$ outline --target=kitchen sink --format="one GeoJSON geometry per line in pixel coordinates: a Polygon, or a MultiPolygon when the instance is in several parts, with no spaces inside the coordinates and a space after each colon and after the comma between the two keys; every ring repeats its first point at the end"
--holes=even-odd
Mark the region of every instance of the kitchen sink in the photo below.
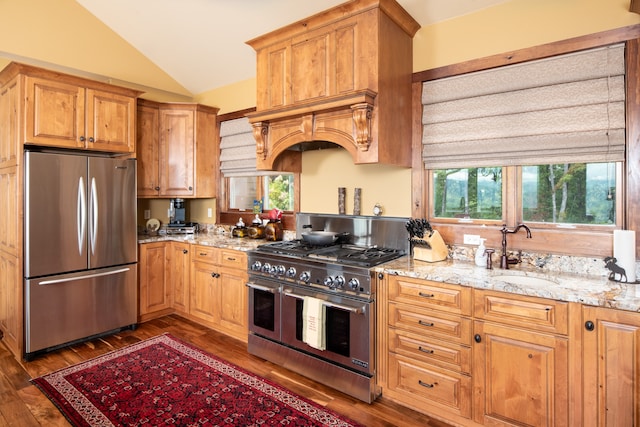
{"type": "Polygon", "coordinates": [[[493,280],[500,281],[516,285],[529,286],[554,286],[559,284],[554,281],[538,277],[532,276],[513,275],[507,274],[501,274],[490,277],[493,280]]]}

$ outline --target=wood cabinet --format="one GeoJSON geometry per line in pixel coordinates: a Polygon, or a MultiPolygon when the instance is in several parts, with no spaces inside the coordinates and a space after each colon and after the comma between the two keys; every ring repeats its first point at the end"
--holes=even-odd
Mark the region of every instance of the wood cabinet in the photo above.
{"type": "Polygon", "coordinates": [[[583,426],[640,426],[640,314],[604,308],[584,306],[583,314],[583,426]]]}
{"type": "Polygon", "coordinates": [[[172,311],[172,287],[170,263],[169,260],[171,246],[170,242],[156,242],[152,243],[139,244],[139,264],[138,268],[139,276],[139,317],[140,321],[144,321],[167,314],[172,311]]]}
{"type": "Polygon", "coordinates": [[[20,132],[19,127],[20,119],[19,121],[21,82],[18,77],[14,77],[4,85],[0,85],[0,115],[2,126],[0,126],[0,168],[11,166],[17,166],[21,153],[20,132]]]}
{"type": "Polygon", "coordinates": [[[328,141],[338,144],[348,150],[356,163],[385,163],[403,166],[411,166],[411,99],[412,39],[420,25],[395,1],[376,2],[357,0],[328,10],[247,42],[256,50],[257,72],[257,111],[248,115],[257,141],[257,169],[269,169],[277,166],[276,158],[282,154],[289,154],[287,148],[303,142],[328,141]]]}
{"type": "Polygon", "coordinates": [[[137,139],[139,148],[138,167],[138,197],[215,197],[216,193],[219,167],[218,163],[219,153],[216,118],[218,109],[196,104],[165,104],[142,100],[138,100],[138,129],[137,139]]]}
{"type": "Polygon", "coordinates": [[[170,278],[173,288],[173,308],[179,313],[189,313],[189,295],[190,273],[190,244],[181,242],[171,242],[170,253],[170,278]]]}
{"type": "Polygon", "coordinates": [[[486,425],[540,426],[544,425],[569,426],[569,351],[567,334],[568,330],[569,303],[490,291],[474,290],[474,353],[472,370],[474,379],[474,421],[486,425]]]}
{"type": "Polygon", "coordinates": [[[383,370],[387,388],[383,393],[412,408],[432,413],[447,414],[453,419],[469,420],[472,414],[471,397],[472,388],[471,365],[472,309],[471,288],[397,276],[388,276],[386,285],[388,302],[384,315],[387,319],[386,336],[389,351],[386,366],[383,370]]]}
{"type": "Polygon", "coordinates": [[[209,326],[242,340],[247,341],[247,312],[248,296],[246,286],[247,279],[246,267],[247,261],[246,254],[238,251],[214,248],[200,245],[193,245],[192,250],[191,284],[190,293],[190,315],[202,321],[209,326]]]}

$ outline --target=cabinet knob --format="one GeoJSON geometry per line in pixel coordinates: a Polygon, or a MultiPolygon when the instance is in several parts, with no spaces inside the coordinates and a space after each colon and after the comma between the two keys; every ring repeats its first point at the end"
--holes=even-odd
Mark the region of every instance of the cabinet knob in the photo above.
{"type": "Polygon", "coordinates": [[[211,273],[211,277],[215,278],[219,278],[220,276],[220,274],[213,272],[215,273],[211,273]]]}
{"type": "Polygon", "coordinates": [[[160,189],[159,185],[158,187],[157,185],[154,189],[156,190],[154,191],[159,191],[160,189]]]}
{"type": "Polygon", "coordinates": [[[89,140],[89,142],[93,143],[95,140],[93,137],[90,137],[89,140]]]}
{"type": "Polygon", "coordinates": [[[378,273],[378,279],[380,280],[384,279],[384,274],[382,273],[378,273]]]}
{"type": "Polygon", "coordinates": [[[193,191],[193,190],[192,186],[189,186],[188,189],[189,191],[193,191]]]}
{"type": "Polygon", "coordinates": [[[593,322],[591,321],[586,321],[585,324],[585,329],[588,331],[593,331],[595,328],[595,326],[593,322]]]}
{"type": "Polygon", "coordinates": [[[84,142],[85,141],[85,137],[84,136],[80,136],[80,138],[79,138],[81,142],[84,142]]]}
{"type": "Polygon", "coordinates": [[[183,249],[183,254],[187,254],[188,252],[188,250],[187,249],[183,249]]]}
{"type": "Polygon", "coordinates": [[[474,340],[476,343],[480,343],[482,340],[482,338],[480,334],[475,334],[474,336],[474,340]]]}

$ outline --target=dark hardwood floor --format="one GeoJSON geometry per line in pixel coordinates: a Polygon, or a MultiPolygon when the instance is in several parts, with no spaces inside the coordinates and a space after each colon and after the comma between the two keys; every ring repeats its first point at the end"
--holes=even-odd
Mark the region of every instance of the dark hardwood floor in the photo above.
{"type": "Polygon", "coordinates": [[[70,426],[66,420],[57,409],[29,380],[33,378],[154,336],[167,332],[200,348],[281,385],[324,406],[344,415],[365,426],[378,427],[388,427],[431,426],[444,427],[448,425],[396,404],[382,397],[370,405],[261,359],[247,353],[245,343],[216,332],[180,317],[172,315],[143,323],[134,331],[127,331],[67,347],[37,358],[30,362],[18,362],[4,346],[0,344],[0,426],[70,426]]]}

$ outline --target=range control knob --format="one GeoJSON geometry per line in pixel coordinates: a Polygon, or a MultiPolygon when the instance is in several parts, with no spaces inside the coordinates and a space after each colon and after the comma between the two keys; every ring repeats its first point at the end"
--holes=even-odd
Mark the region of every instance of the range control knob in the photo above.
{"type": "Polygon", "coordinates": [[[296,274],[296,269],[293,267],[289,267],[289,268],[286,272],[286,277],[291,278],[295,278],[296,274]]]}
{"type": "Polygon", "coordinates": [[[334,287],[339,289],[344,288],[345,283],[345,279],[342,275],[338,275],[334,280],[334,287]]]}
{"type": "Polygon", "coordinates": [[[276,269],[276,274],[281,276],[285,274],[286,269],[284,265],[278,265],[276,269]]]}
{"type": "Polygon", "coordinates": [[[269,273],[274,276],[277,275],[277,266],[273,265],[274,266],[270,266],[270,268],[269,273]]]}
{"type": "Polygon", "coordinates": [[[311,275],[309,271],[303,271],[300,275],[299,280],[308,284],[311,278],[311,275]]]}
{"type": "Polygon", "coordinates": [[[269,273],[271,270],[271,266],[270,264],[265,262],[262,266],[261,271],[264,273],[269,273]]]}
{"type": "Polygon", "coordinates": [[[256,262],[255,260],[251,266],[251,270],[256,271],[260,271],[262,266],[262,264],[261,262],[256,260],[256,262]]]}
{"type": "Polygon", "coordinates": [[[323,281],[323,284],[331,289],[335,289],[335,285],[333,277],[329,276],[326,276],[323,281]]]}
{"type": "Polygon", "coordinates": [[[357,278],[353,278],[349,280],[348,285],[350,289],[354,290],[358,290],[360,286],[359,280],[357,278]]]}

